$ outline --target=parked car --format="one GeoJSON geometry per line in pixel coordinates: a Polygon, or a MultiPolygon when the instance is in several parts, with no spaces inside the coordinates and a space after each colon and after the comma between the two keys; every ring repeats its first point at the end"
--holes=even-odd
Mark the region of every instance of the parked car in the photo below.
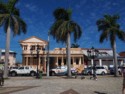
{"type": "MultiPolygon", "coordinates": [[[[67,75],[67,66],[61,66],[59,67],[58,67],[50,69],[50,76],[61,75],[67,75]]],[[[75,70],[74,68],[71,68],[71,72],[72,74],[76,71],[75,70]]]]}
{"type": "Polygon", "coordinates": [[[35,76],[37,71],[37,70],[29,66],[24,66],[22,67],[14,67],[9,70],[9,74],[12,76],[21,75],[28,75],[35,76]]]}
{"type": "MultiPolygon", "coordinates": [[[[107,70],[102,66],[96,66],[96,74],[103,75],[107,74],[107,70]]],[[[91,67],[87,67],[89,68],[85,68],[83,72],[83,74],[89,75],[93,74],[93,68],[91,67]]]]}
{"type": "MultiPolygon", "coordinates": [[[[110,74],[114,74],[115,72],[115,71],[114,67],[109,67],[110,74]]],[[[120,67],[119,65],[118,70],[119,75],[121,75],[121,71],[123,67],[121,65],[120,67]]]]}
{"type": "Polygon", "coordinates": [[[91,75],[92,73],[92,67],[88,67],[84,69],[83,74],[87,75],[91,75]]]}

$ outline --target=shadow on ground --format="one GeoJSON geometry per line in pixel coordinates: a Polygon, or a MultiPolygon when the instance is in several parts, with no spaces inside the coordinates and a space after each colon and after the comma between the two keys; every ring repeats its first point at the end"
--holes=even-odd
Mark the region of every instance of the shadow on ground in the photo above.
{"type": "Polygon", "coordinates": [[[96,91],[94,91],[94,93],[99,94],[108,94],[106,93],[96,91]]]}
{"type": "Polygon", "coordinates": [[[24,90],[34,88],[39,86],[17,86],[15,87],[0,87],[0,94],[8,94],[13,92],[22,91],[24,90]]]}

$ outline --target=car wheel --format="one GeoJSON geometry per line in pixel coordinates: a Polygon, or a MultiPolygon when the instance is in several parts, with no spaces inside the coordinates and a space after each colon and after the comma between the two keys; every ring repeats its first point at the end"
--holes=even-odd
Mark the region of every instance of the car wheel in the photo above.
{"type": "Polygon", "coordinates": [[[31,76],[35,76],[37,74],[35,72],[31,72],[30,74],[31,76]]]}
{"type": "Polygon", "coordinates": [[[17,73],[16,72],[12,72],[11,75],[12,76],[16,76],[17,73]]]}
{"type": "Polygon", "coordinates": [[[105,72],[104,71],[100,74],[105,75],[105,72]]]}
{"type": "Polygon", "coordinates": [[[51,76],[55,76],[55,72],[51,72],[51,76]]]}

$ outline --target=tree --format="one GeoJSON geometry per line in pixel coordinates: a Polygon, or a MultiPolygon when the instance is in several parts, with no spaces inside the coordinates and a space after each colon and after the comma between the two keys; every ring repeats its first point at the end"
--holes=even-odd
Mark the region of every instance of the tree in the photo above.
{"type": "Polygon", "coordinates": [[[57,42],[67,43],[66,44],[67,48],[66,46],[67,52],[66,50],[67,55],[67,59],[68,59],[67,63],[68,69],[68,76],[71,77],[71,69],[70,71],[71,67],[71,63],[70,50],[70,34],[73,33],[74,37],[74,41],[78,41],[76,40],[79,39],[81,36],[82,32],[80,27],[77,23],[72,20],[71,19],[71,15],[72,13],[70,9],[67,10],[62,8],[59,8],[55,10],[54,13],[55,21],[50,29],[50,35],[52,35],[57,42]]]}
{"type": "Polygon", "coordinates": [[[71,48],[79,48],[79,45],[76,43],[72,43],[71,48]]]}
{"type": "Polygon", "coordinates": [[[9,55],[10,43],[10,34],[11,30],[13,32],[13,36],[18,35],[22,34],[21,33],[21,32],[26,33],[26,24],[23,20],[23,19],[20,18],[20,13],[19,9],[18,9],[15,7],[18,1],[19,0],[10,0],[7,2],[0,2],[0,26],[3,26],[4,28],[4,30],[6,34],[6,45],[5,54],[5,58],[4,73],[4,77],[7,78],[8,78],[8,59],[9,55]]]}
{"type": "Polygon", "coordinates": [[[118,66],[117,62],[116,47],[116,38],[118,37],[120,40],[125,41],[125,32],[120,29],[120,26],[117,22],[117,21],[119,18],[119,16],[117,15],[104,15],[104,18],[100,19],[97,21],[98,31],[102,31],[101,35],[100,36],[100,43],[102,43],[106,38],[106,40],[110,39],[110,43],[113,51],[113,57],[114,61],[115,73],[114,75],[115,77],[118,76],[118,66]]]}

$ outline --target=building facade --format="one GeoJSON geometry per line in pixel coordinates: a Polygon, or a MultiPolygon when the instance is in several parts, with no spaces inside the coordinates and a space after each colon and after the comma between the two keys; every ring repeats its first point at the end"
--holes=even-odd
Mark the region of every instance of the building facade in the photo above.
{"type": "MultiPolygon", "coordinates": [[[[13,66],[15,66],[16,62],[16,52],[12,51],[9,51],[9,56],[8,63],[10,67],[13,66]]],[[[0,63],[3,64],[4,64],[5,60],[5,50],[1,49],[0,52],[0,63]]]]}
{"type": "MultiPolygon", "coordinates": [[[[47,48],[48,42],[39,38],[38,38],[34,36],[29,38],[28,38],[24,40],[20,41],[20,44],[22,48],[22,64],[27,66],[31,66],[36,68],[38,64],[38,69],[43,71],[46,72],[47,59],[47,55],[48,51],[46,50],[47,48]],[[38,51],[37,47],[38,49],[39,47],[39,52],[38,51]],[[38,55],[39,54],[39,57],[38,55]]],[[[87,55],[87,50],[90,50],[87,48],[72,48],[70,49],[71,53],[71,67],[75,67],[76,68],[82,65],[85,66],[89,66],[89,65],[93,66],[93,62],[96,62],[96,65],[102,66],[103,65],[107,65],[107,66],[111,65],[115,65],[113,63],[113,53],[111,49],[96,49],[99,50],[99,56],[93,60],[88,58],[87,55]]],[[[54,50],[50,50],[49,53],[49,60],[50,66],[48,67],[53,68],[59,66],[64,66],[68,65],[66,63],[67,58],[66,60],[66,49],[64,48],[55,48],[54,50]]],[[[118,64],[122,64],[124,62],[122,58],[118,58],[118,64]]],[[[117,56],[119,57],[118,53],[117,56]]]]}

